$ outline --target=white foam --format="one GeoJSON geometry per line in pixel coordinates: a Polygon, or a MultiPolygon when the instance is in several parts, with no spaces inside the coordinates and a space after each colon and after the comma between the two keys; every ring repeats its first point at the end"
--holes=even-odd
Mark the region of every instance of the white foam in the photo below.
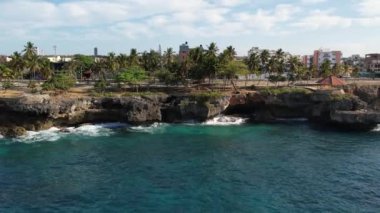
{"type": "Polygon", "coordinates": [[[238,125],[240,125],[244,124],[248,120],[247,118],[231,116],[220,115],[203,123],[203,125],[220,126],[238,125]]]}
{"type": "Polygon", "coordinates": [[[167,126],[169,124],[161,123],[154,123],[154,124],[146,126],[142,125],[143,126],[132,126],[128,128],[129,131],[134,132],[151,133],[155,133],[160,130],[161,130],[167,126]]]}
{"type": "Polygon", "coordinates": [[[47,130],[39,131],[27,131],[26,135],[18,138],[14,139],[15,142],[29,143],[40,142],[53,142],[58,140],[61,138],[70,134],[73,135],[78,135],[91,137],[108,136],[113,133],[112,129],[123,128],[127,126],[126,124],[116,123],[105,123],[107,124],[87,125],[83,125],[76,128],[72,127],[61,129],[54,127],[47,130]]]}
{"type": "Polygon", "coordinates": [[[376,125],[378,126],[371,131],[377,132],[380,132],[380,124],[378,125],[376,125]]]}
{"type": "Polygon", "coordinates": [[[26,135],[14,139],[16,142],[31,143],[42,141],[51,142],[56,141],[60,139],[60,137],[59,133],[60,129],[54,127],[47,130],[39,131],[38,132],[34,131],[27,131],[26,135]]]}

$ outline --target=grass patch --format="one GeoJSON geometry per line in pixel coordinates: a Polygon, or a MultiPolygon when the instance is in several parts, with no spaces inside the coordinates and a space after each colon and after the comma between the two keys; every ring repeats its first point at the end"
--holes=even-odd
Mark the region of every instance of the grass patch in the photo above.
{"type": "Polygon", "coordinates": [[[165,93],[159,92],[154,92],[147,91],[143,92],[127,92],[122,94],[123,97],[127,97],[140,96],[152,96],[161,95],[165,95],[165,93]]]}
{"type": "Polygon", "coordinates": [[[304,88],[290,87],[275,87],[277,88],[271,87],[265,87],[267,88],[260,89],[259,92],[265,95],[275,95],[288,94],[292,93],[301,94],[308,94],[312,93],[311,91],[304,88]]]}
{"type": "Polygon", "coordinates": [[[353,97],[353,95],[349,94],[334,94],[332,95],[331,96],[331,100],[334,101],[338,101],[351,100],[353,97]]]}
{"type": "Polygon", "coordinates": [[[211,100],[212,100],[223,97],[223,94],[219,92],[204,92],[200,93],[196,93],[191,95],[192,99],[196,101],[199,103],[203,104],[211,100]]]}

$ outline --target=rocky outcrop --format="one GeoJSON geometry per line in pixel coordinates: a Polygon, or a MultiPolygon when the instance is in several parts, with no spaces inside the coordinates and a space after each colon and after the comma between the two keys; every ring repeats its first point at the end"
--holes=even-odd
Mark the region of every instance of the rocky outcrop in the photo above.
{"type": "Polygon", "coordinates": [[[251,116],[253,121],[260,122],[271,122],[279,118],[308,118],[313,121],[336,125],[343,127],[348,127],[351,129],[370,129],[380,122],[379,112],[380,106],[380,99],[377,93],[377,88],[366,89],[356,88],[353,94],[347,94],[342,90],[320,91],[313,92],[304,90],[277,90],[276,93],[268,93],[268,91],[258,92],[253,92],[245,94],[240,94],[236,95],[231,98],[230,106],[226,112],[230,114],[238,114],[243,113],[251,116]]]}
{"type": "Polygon", "coordinates": [[[26,95],[22,97],[10,99],[4,98],[0,100],[0,134],[8,136],[16,136],[24,134],[26,130],[40,130],[47,129],[53,126],[68,126],[77,125],[85,123],[110,122],[123,122],[133,124],[144,124],[156,122],[181,122],[192,119],[193,120],[203,121],[222,113],[229,104],[229,97],[217,97],[204,99],[204,98],[199,99],[191,96],[180,96],[176,97],[172,96],[164,95],[116,97],[94,97],[80,98],[65,96],[33,95],[26,95]]]}
{"type": "Polygon", "coordinates": [[[162,109],[162,113],[163,119],[161,120],[165,122],[176,123],[186,121],[205,121],[210,118],[214,117],[220,114],[225,111],[229,104],[230,97],[228,96],[213,98],[208,99],[210,100],[204,100],[201,98],[189,96],[180,96],[178,97],[172,97],[162,109]]]}

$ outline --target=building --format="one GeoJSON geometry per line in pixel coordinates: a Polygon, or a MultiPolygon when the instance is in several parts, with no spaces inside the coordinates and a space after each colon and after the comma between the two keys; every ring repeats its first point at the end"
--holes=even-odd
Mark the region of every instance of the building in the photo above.
{"type": "Polygon", "coordinates": [[[0,56],[0,64],[3,64],[7,62],[7,56],[1,55],[0,56]]]}
{"type": "Polygon", "coordinates": [[[97,57],[98,55],[98,48],[96,46],[94,49],[94,56],[97,57]]]}
{"type": "Polygon", "coordinates": [[[68,62],[72,61],[73,56],[68,56],[52,55],[47,55],[43,56],[43,57],[48,59],[51,63],[55,63],[68,62]]]}
{"type": "Polygon", "coordinates": [[[179,61],[182,62],[186,60],[189,55],[190,51],[190,49],[188,43],[188,42],[183,43],[185,44],[180,45],[179,50],[179,61]]]}
{"type": "Polygon", "coordinates": [[[307,68],[311,68],[313,65],[313,56],[311,55],[306,55],[301,57],[301,61],[307,68]]]}
{"type": "Polygon", "coordinates": [[[357,54],[349,57],[345,58],[342,59],[345,65],[348,65],[350,70],[351,69],[358,68],[360,71],[365,70],[364,65],[364,58],[357,54]]]}
{"type": "Polygon", "coordinates": [[[371,72],[380,72],[380,54],[376,53],[378,54],[367,54],[365,57],[364,62],[365,70],[371,72]]]}
{"type": "Polygon", "coordinates": [[[331,65],[331,67],[333,67],[342,63],[342,52],[340,51],[332,51],[325,49],[314,50],[313,61],[313,66],[320,68],[323,63],[327,60],[330,61],[331,65]]]}

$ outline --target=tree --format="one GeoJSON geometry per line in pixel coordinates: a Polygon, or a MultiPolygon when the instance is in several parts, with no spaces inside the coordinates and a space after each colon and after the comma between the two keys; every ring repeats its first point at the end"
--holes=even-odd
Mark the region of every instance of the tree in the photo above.
{"type": "Polygon", "coordinates": [[[158,70],[160,66],[160,57],[159,53],[153,50],[149,51],[151,52],[146,52],[146,51],[142,54],[141,59],[142,63],[141,63],[143,68],[147,71],[150,72],[154,72],[158,70]]]}
{"type": "Polygon", "coordinates": [[[263,73],[267,73],[269,72],[268,63],[270,58],[270,54],[268,50],[264,50],[260,53],[261,67],[261,72],[263,73]]]}
{"type": "Polygon", "coordinates": [[[288,64],[289,62],[289,67],[288,80],[293,82],[303,79],[307,73],[307,69],[305,65],[300,61],[298,57],[292,56],[289,59],[288,64]]]}
{"type": "Polygon", "coordinates": [[[217,43],[212,42],[208,47],[208,48],[206,51],[205,57],[204,60],[204,69],[206,70],[209,80],[210,83],[211,81],[211,79],[215,77],[217,73],[218,69],[218,60],[217,53],[219,49],[218,48],[216,44],[217,43]]]}
{"type": "Polygon", "coordinates": [[[30,59],[36,55],[37,55],[37,49],[32,42],[29,41],[24,47],[23,53],[24,51],[24,57],[27,61],[28,60],[30,59]]]}
{"type": "Polygon", "coordinates": [[[45,90],[61,90],[66,91],[75,86],[76,80],[75,76],[70,72],[63,72],[56,74],[50,79],[43,84],[42,87],[45,90]]]}
{"type": "Polygon", "coordinates": [[[121,69],[123,69],[128,67],[129,61],[128,56],[125,54],[119,54],[116,59],[117,63],[118,62],[120,70],[121,69]]]}
{"type": "Polygon", "coordinates": [[[138,91],[139,83],[147,78],[145,71],[141,68],[137,66],[134,66],[127,69],[122,70],[118,75],[117,77],[117,81],[120,83],[126,83],[132,86],[135,86],[136,90],[137,93],[138,91]]]}
{"type": "MultiPolygon", "coordinates": [[[[257,76],[261,75],[260,74],[260,55],[255,52],[250,52],[250,53],[246,59],[244,60],[249,72],[249,74],[255,74],[257,76]]],[[[246,75],[246,80],[248,80],[247,76],[246,75]]]]}
{"type": "Polygon", "coordinates": [[[173,62],[174,57],[174,53],[173,48],[168,48],[164,53],[164,64],[166,68],[170,67],[170,66],[173,62]]]}
{"type": "Polygon", "coordinates": [[[130,50],[129,61],[129,67],[136,66],[140,65],[139,64],[139,57],[137,51],[137,49],[133,48],[130,50]]]}
{"type": "Polygon", "coordinates": [[[36,78],[36,74],[40,69],[42,65],[41,66],[41,61],[38,56],[39,55],[32,55],[26,62],[26,66],[29,70],[30,80],[33,79],[35,80],[36,78]]]}
{"type": "Polygon", "coordinates": [[[86,71],[91,70],[92,67],[95,62],[95,61],[94,57],[82,55],[80,54],[76,54],[71,61],[65,64],[64,69],[72,73],[73,76],[77,76],[79,75],[81,79],[83,74],[86,71]]]}
{"type": "Polygon", "coordinates": [[[27,68],[29,69],[29,78],[31,82],[33,76],[33,79],[35,79],[36,72],[38,71],[40,66],[39,61],[40,63],[39,58],[36,51],[37,49],[32,42],[29,41],[24,47],[23,53],[24,53],[23,57],[25,61],[26,67],[27,68]]]}
{"type": "Polygon", "coordinates": [[[40,58],[40,73],[44,79],[48,79],[52,77],[52,70],[50,60],[46,58],[40,58]]]}
{"type": "Polygon", "coordinates": [[[2,86],[5,91],[13,86],[12,82],[10,80],[14,78],[15,74],[12,69],[2,64],[0,64],[0,70],[1,80],[3,80],[2,86]]]}
{"type": "Polygon", "coordinates": [[[224,78],[230,80],[231,83],[234,87],[236,91],[235,83],[234,85],[233,78],[234,80],[237,76],[237,75],[241,74],[245,75],[248,71],[246,64],[240,61],[231,61],[221,70],[220,75],[224,78]]]}
{"type": "Polygon", "coordinates": [[[11,57],[12,60],[8,63],[9,67],[15,72],[15,77],[22,77],[22,71],[24,70],[25,66],[26,65],[24,60],[20,52],[14,52],[11,57]]]}
{"type": "Polygon", "coordinates": [[[341,67],[343,66],[337,63],[333,66],[332,73],[333,75],[338,76],[342,75],[344,71],[344,67],[341,67]]]}
{"type": "Polygon", "coordinates": [[[329,60],[324,60],[323,64],[322,62],[320,69],[322,78],[323,77],[327,77],[331,75],[332,74],[331,63],[329,60]]]}
{"type": "Polygon", "coordinates": [[[112,52],[110,53],[109,53],[106,59],[105,64],[106,67],[110,73],[114,76],[116,76],[116,72],[119,68],[119,63],[117,61],[116,54],[112,52]]]}

